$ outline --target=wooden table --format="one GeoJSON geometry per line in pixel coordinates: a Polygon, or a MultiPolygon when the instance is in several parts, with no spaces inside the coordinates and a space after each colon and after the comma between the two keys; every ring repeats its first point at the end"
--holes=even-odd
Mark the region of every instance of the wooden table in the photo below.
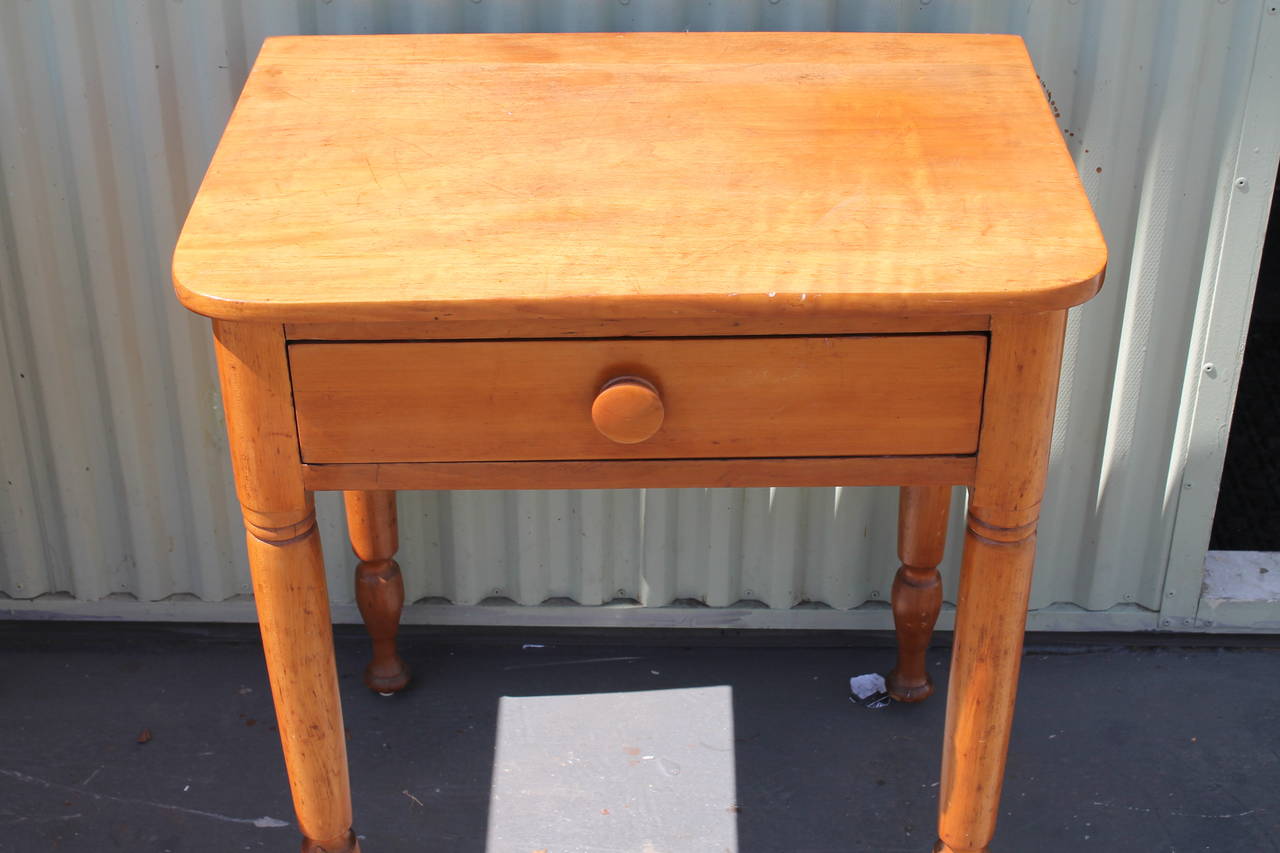
{"type": "Polygon", "coordinates": [[[922,699],[930,690],[922,659],[942,599],[937,573],[951,485],[971,488],[943,753],[938,851],[985,851],[994,831],[1014,701],[1067,310],[1098,291],[1107,257],[1103,240],[1021,39],[1009,35],[683,34],[290,37],[265,42],[180,235],[172,270],[182,304],[212,319],[231,451],[282,743],[306,851],[355,851],[341,712],[312,490],[344,489],[358,567],[358,598],[376,646],[367,681],[387,693],[408,681],[394,641],[403,595],[395,562],[395,489],[902,485],[901,558],[893,599],[902,650],[889,682],[900,699],[922,699]]]}

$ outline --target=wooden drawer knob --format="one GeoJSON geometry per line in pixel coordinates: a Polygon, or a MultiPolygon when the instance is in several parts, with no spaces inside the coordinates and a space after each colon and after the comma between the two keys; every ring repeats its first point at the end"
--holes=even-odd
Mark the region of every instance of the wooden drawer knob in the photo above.
{"type": "Polygon", "coordinates": [[[665,415],[664,405],[656,388],[646,380],[636,377],[620,377],[609,382],[599,391],[593,403],[591,413],[593,422],[601,434],[619,444],[634,444],[644,441],[656,433],[661,426],[665,415]]]}

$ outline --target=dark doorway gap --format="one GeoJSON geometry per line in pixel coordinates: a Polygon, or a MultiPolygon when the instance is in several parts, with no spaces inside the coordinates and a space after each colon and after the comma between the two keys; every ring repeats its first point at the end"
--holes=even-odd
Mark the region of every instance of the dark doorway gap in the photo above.
{"type": "Polygon", "coordinates": [[[1280,235],[1280,192],[1273,196],[1266,236],[1223,473],[1210,542],[1210,550],[1280,551],[1280,235]]]}

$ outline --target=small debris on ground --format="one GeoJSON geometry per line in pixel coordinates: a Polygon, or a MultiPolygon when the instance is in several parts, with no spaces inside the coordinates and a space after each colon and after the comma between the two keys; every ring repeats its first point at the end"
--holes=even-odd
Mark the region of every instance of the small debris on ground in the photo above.
{"type": "Polygon", "coordinates": [[[137,737],[136,742],[140,744],[145,744],[151,741],[153,736],[151,730],[148,728],[143,728],[137,737]]]}
{"type": "Polygon", "coordinates": [[[870,709],[879,709],[888,706],[892,700],[886,689],[884,677],[877,673],[869,673],[850,678],[850,701],[870,709]]]}

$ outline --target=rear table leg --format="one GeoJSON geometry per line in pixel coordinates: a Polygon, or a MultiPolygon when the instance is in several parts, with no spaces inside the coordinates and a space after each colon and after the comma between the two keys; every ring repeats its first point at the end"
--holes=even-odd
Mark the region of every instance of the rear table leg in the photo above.
{"type": "Polygon", "coordinates": [[[372,659],[365,670],[365,684],[385,696],[401,690],[409,683],[410,672],[396,650],[396,640],[404,597],[402,576],[394,557],[398,544],[396,492],[388,490],[373,491],[346,491],[344,495],[349,533],[353,550],[360,561],[356,571],[356,595],[358,606],[373,646],[372,659]]]}
{"type": "Polygon", "coordinates": [[[929,697],[933,690],[932,680],[927,671],[925,657],[942,603],[941,577],[937,567],[943,556],[951,492],[951,486],[907,486],[900,489],[899,526],[899,555],[902,562],[892,587],[892,603],[898,647],[896,664],[885,680],[888,691],[896,701],[917,702],[929,697]]]}

